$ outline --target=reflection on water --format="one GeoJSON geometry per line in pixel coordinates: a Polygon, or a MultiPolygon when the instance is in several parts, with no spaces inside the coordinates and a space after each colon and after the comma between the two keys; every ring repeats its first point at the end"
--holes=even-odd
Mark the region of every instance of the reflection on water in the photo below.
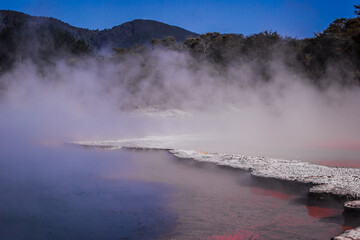
{"type": "Polygon", "coordinates": [[[327,208],[316,206],[306,206],[308,211],[309,216],[316,218],[324,218],[328,217],[335,216],[342,214],[343,210],[343,209],[338,208],[338,209],[327,208]]]}
{"type": "MultiPolygon", "coordinates": [[[[204,163],[186,159],[178,159],[164,151],[142,151],[136,152],[139,157],[132,162],[139,167],[135,177],[148,181],[165,182],[175,186],[177,190],[171,205],[178,215],[177,224],[174,230],[162,238],[190,239],[194,236],[201,239],[329,239],[343,231],[344,220],[342,202],[336,199],[312,199],[306,198],[309,185],[253,177],[247,172],[225,167],[220,167],[210,163],[204,163]]],[[[349,224],[353,227],[359,225],[359,220],[349,224]]],[[[116,173],[112,173],[111,177],[116,179],[116,173]]]]}
{"type": "Polygon", "coordinates": [[[22,151],[7,153],[3,151],[1,156],[0,183],[0,189],[2,193],[0,197],[0,239],[152,239],[171,228],[175,221],[175,216],[168,207],[170,187],[165,184],[132,180],[121,178],[114,180],[110,180],[103,177],[109,169],[130,173],[133,169],[129,160],[133,154],[124,153],[94,152],[78,148],[48,149],[22,146],[22,151]]]}
{"type": "Polygon", "coordinates": [[[0,239],[195,239],[327,239],[340,233],[345,229],[360,225],[359,218],[343,215],[341,201],[334,199],[310,199],[306,197],[308,186],[299,184],[253,177],[247,172],[208,163],[202,163],[187,159],[178,159],[164,151],[104,151],[68,146],[62,146],[56,148],[29,146],[19,151],[3,147],[0,157],[0,190],[4,193],[0,197],[0,239]]]}

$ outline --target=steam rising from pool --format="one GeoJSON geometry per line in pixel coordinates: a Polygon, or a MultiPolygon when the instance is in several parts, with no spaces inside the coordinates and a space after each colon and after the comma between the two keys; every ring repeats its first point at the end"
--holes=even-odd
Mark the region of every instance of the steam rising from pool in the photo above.
{"type": "MultiPolygon", "coordinates": [[[[2,142],[9,138],[24,138],[32,142],[51,144],[79,140],[104,140],[128,138],[137,138],[151,135],[162,136],[192,134],[206,135],[212,140],[202,142],[200,147],[205,151],[263,155],[300,159],[328,157],[347,158],[358,158],[360,150],[360,110],[358,104],[360,97],[359,89],[332,86],[324,90],[320,90],[309,84],[301,74],[288,71],[278,58],[268,63],[271,70],[270,81],[264,81],[252,63],[244,63],[219,70],[204,61],[200,63],[185,52],[155,49],[149,51],[147,58],[136,56],[130,56],[119,59],[109,57],[102,59],[91,57],[83,59],[60,59],[51,65],[41,66],[26,62],[18,63],[13,70],[1,76],[0,81],[2,85],[0,105],[2,142]]],[[[328,75],[330,79],[337,75],[328,75]]]]}
{"type": "MultiPolygon", "coordinates": [[[[24,61],[19,63],[10,71],[0,76],[0,149],[7,154],[0,158],[0,165],[12,170],[16,179],[32,179],[37,171],[28,171],[28,166],[34,166],[38,157],[42,160],[37,165],[40,170],[40,186],[47,184],[54,172],[60,174],[53,166],[62,165],[75,177],[83,168],[82,164],[89,166],[84,158],[75,162],[80,165],[74,167],[72,155],[64,163],[53,154],[49,163],[40,157],[47,145],[56,148],[65,142],[76,142],[82,145],[96,145],[112,149],[123,147],[171,149],[175,156],[252,170],[252,175],[320,184],[313,191],[359,196],[359,173],[359,169],[335,169],[292,160],[327,159],[360,159],[360,107],[360,90],[356,88],[346,88],[334,85],[322,90],[313,86],[300,72],[290,72],[279,58],[268,62],[270,73],[266,80],[258,71],[255,64],[250,62],[219,68],[205,61],[201,62],[184,52],[156,49],[147,51],[146,56],[131,55],[120,57],[88,57],[81,59],[64,58],[46,65],[24,61]],[[19,148],[26,146],[37,147],[42,144],[39,157],[31,151],[19,157],[19,148]],[[345,182],[352,183],[344,187],[345,182]]],[[[177,175],[177,168],[163,170],[165,176],[176,176],[177,181],[185,177],[177,175]]],[[[238,201],[228,201],[230,210],[239,205],[238,201]]],[[[254,216],[252,211],[247,208],[247,214],[256,222],[259,216],[254,216]]],[[[90,172],[84,171],[81,180],[93,174],[93,167],[90,172]]],[[[187,229],[188,218],[184,219],[182,228],[187,229]]],[[[218,205],[218,197],[214,204],[210,200],[207,206],[218,205]]],[[[207,178],[201,178],[202,184],[208,185],[207,178]]],[[[217,191],[221,191],[223,186],[214,185],[217,191]]],[[[10,182],[14,179],[10,175],[6,178],[10,182]]],[[[190,185],[196,182],[196,173],[190,185]]],[[[336,74],[332,74],[327,78],[336,78],[336,74]]],[[[244,235],[254,233],[238,231],[244,235]]],[[[94,171],[98,175],[100,170],[96,167],[94,171]]],[[[159,176],[153,173],[145,176],[159,176]]],[[[101,209],[102,204],[94,204],[101,209]]],[[[201,199],[195,203],[203,204],[201,199]]],[[[239,186],[234,183],[234,190],[239,186]]],[[[337,69],[329,69],[334,73],[337,69]]]]}

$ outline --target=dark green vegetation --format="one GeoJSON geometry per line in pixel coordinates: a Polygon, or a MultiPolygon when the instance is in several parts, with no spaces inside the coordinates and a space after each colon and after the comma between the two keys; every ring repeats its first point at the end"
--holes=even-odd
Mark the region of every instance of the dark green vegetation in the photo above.
{"type": "Polygon", "coordinates": [[[16,60],[22,61],[28,58],[38,61],[49,61],[57,57],[67,54],[77,55],[92,54],[103,48],[124,48],[131,47],[135,45],[149,45],[152,39],[161,38],[171,35],[181,42],[190,36],[197,36],[197,34],[188,31],[181,28],[150,20],[136,20],[108,29],[102,31],[85,29],[74,27],[57,19],[45,17],[36,17],[18,12],[6,10],[0,10],[0,69],[3,70],[9,69],[16,60]]]}
{"type": "MultiPolygon", "coordinates": [[[[178,44],[175,40],[169,37],[152,41],[153,46],[160,46],[167,49],[183,51],[187,51],[198,61],[206,61],[222,71],[230,67],[238,68],[246,64],[250,65],[260,76],[260,81],[271,81],[274,71],[278,71],[275,67],[280,65],[321,88],[325,88],[330,85],[335,84],[343,86],[351,86],[360,84],[360,18],[356,9],[357,18],[347,19],[337,19],[332,23],[323,32],[317,33],[313,38],[301,39],[280,36],[277,32],[269,32],[267,31],[248,36],[237,34],[206,33],[199,36],[188,38],[182,44],[178,44]]],[[[139,52],[139,46],[131,50],[127,49],[126,51],[117,49],[117,53],[139,52]]],[[[354,7],[360,10],[360,5],[354,7]]]]}
{"type": "Polygon", "coordinates": [[[272,73],[272,67],[270,62],[274,62],[281,63],[294,73],[302,74],[316,84],[322,87],[329,85],[331,80],[326,76],[330,75],[335,76],[341,85],[358,84],[360,75],[360,18],[355,18],[351,19],[343,19],[337,20],[328,27],[324,32],[317,34],[313,38],[301,39],[299,40],[287,37],[282,37],[276,32],[267,32],[267,31],[249,36],[244,36],[240,34],[230,34],[208,33],[195,38],[189,38],[183,43],[190,51],[194,55],[198,57],[205,57],[215,63],[225,66],[244,63],[254,63],[258,71],[262,73],[263,79],[268,80],[272,73]],[[341,25],[337,23],[341,20],[341,25]]]}
{"type": "Polygon", "coordinates": [[[199,62],[205,62],[213,65],[221,71],[229,67],[238,67],[244,64],[250,64],[261,77],[261,81],[271,81],[275,65],[270,63],[280,63],[292,72],[311,81],[320,87],[325,87],[334,83],[344,86],[352,86],[360,83],[360,27],[359,6],[355,6],[355,13],[357,17],[349,19],[337,19],[322,32],[316,33],[313,38],[301,39],[280,36],[277,32],[264,32],[252,35],[208,33],[199,35],[177,27],[150,20],[135,20],[103,31],[77,28],[52,18],[40,17],[33,17],[22,13],[11,11],[0,11],[0,68],[2,72],[11,68],[15,62],[30,59],[38,63],[50,62],[59,57],[68,56],[98,55],[98,50],[104,48],[114,49],[115,55],[121,58],[128,55],[143,55],[153,48],[188,52],[199,62]]]}

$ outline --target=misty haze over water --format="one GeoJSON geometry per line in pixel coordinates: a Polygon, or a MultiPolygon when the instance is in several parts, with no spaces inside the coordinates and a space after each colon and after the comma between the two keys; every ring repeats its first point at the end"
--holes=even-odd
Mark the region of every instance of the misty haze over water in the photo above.
{"type": "Polygon", "coordinates": [[[249,37],[214,33],[193,36],[180,43],[171,37],[153,40],[142,46],[113,49],[109,46],[93,50],[77,35],[87,31],[79,29],[64,33],[43,23],[31,22],[36,28],[25,31],[16,24],[7,28],[4,20],[1,38],[9,47],[1,54],[0,89],[0,190],[4,193],[0,198],[0,239],[63,239],[67,238],[90,239],[158,239],[198,237],[208,239],[290,239],[294,237],[305,239],[325,239],[359,225],[358,218],[350,219],[342,213],[342,200],[329,199],[316,201],[306,196],[309,186],[304,184],[267,180],[263,181],[243,171],[177,158],[164,151],[104,151],[71,146],[69,142],[138,139],[150,136],[160,139],[170,149],[185,149],[206,152],[229,153],[306,161],[333,166],[360,167],[360,103],[359,73],[354,59],[343,57],[340,46],[348,46],[342,35],[331,38],[326,31],[313,39],[301,40],[282,38],[275,32],[265,32],[249,37]],[[327,62],[322,53],[315,52],[329,40],[330,48],[340,52],[327,62]],[[18,48],[14,39],[28,38],[30,39],[18,48]],[[246,49],[240,53],[233,49],[246,49]],[[178,141],[170,142],[171,136],[178,141]]]}
{"type": "Polygon", "coordinates": [[[1,96],[0,110],[4,117],[0,119],[4,138],[19,136],[30,141],[43,142],[53,144],[77,140],[103,140],[163,135],[200,134],[212,141],[200,142],[197,149],[207,151],[231,152],[244,154],[271,155],[279,157],[307,159],[323,157],[356,158],[360,150],[359,129],[360,111],[358,104],[360,96],[358,88],[343,88],[335,86],[320,90],[301,80],[299,76],[286,71],[280,63],[270,62],[274,71],[271,83],[259,82],[254,84],[254,80],[261,77],[248,65],[230,68],[225,72],[219,72],[204,64],[197,64],[192,57],[185,53],[154,49],[145,60],[135,55],[117,61],[113,59],[99,60],[92,58],[74,61],[61,60],[50,66],[46,66],[40,69],[29,62],[20,63],[11,71],[4,74],[1,79],[6,87],[1,96]]]}

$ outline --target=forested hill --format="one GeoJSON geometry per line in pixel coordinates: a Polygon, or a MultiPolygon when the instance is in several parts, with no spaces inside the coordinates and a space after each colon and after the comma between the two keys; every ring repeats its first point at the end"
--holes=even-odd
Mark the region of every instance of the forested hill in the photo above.
{"type": "Polygon", "coordinates": [[[7,10],[0,10],[0,65],[1,69],[7,69],[16,59],[20,59],[29,56],[36,56],[43,60],[46,57],[61,54],[65,52],[79,54],[93,52],[104,47],[113,48],[124,48],[131,47],[135,45],[150,45],[152,39],[163,38],[167,36],[174,36],[178,42],[182,42],[188,37],[193,36],[197,36],[197,34],[178,27],[151,20],[136,20],[124,23],[110,29],[100,30],[92,30],[74,27],[57,19],[46,17],[35,17],[19,12],[7,10]]]}
{"type": "Polygon", "coordinates": [[[173,26],[163,23],[151,20],[141,20],[139,19],[121,24],[110,29],[98,30],[92,30],[74,27],[57,19],[46,17],[35,17],[19,12],[7,10],[0,10],[0,28],[3,33],[11,31],[20,33],[22,31],[30,32],[39,34],[40,35],[35,37],[42,37],[41,35],[48,33],[58,35],[64,35],[68,34],[76,40],[84,40],[91,48],[96,49],[109,45],[118,48],[131,47],[136,44],[143,45],[150,44],[151,40],[161,38],[168,36],[173,36],[178,42],[182,42],[188,37],[199,35],[179,27],[173,26]]]}
{"type": "Polygon", "coordinates": [[[96,45],[98,46],[109,45],[113,47],[123,48],[126,47],[131,47],[137,44],[142,45],[150,44],[152,39],[156,39],[163,38],[167,36],[173,36],[178,42],[182,42],[188,37],[193,37],[198,36],[198,34],[188,31],[179,27],[173,26],[159,22],[151,20],[142,20],[138,19],[114,27],[110,29],[106,29],[98,32],[97,37],[97,41],[100,41],[96,45]]]}
{"type": "Polygon", "coordinates": [[[228,66],[239,67],[245,64],[251,65],[254,71],[261,75],[261,81],[270,81],[272,77],[274,61],[281,62],[283,67],[321,87],[325,87],[331,84],[334,78],[339,85],[360,85],[360,6],[355,6],[355,17],[347,19],[343,18],[334,20],[324,31],[315,34],[313,38],[301,39],[281,36],[276,32],[263,32],[251,35],[210,33],[199,35],[181,28],[150,20],[136,20],[105,30],[91,30],[74,27],[57,19],[45,17],[34,17],[20,12],[0,10],[0,73],[10,69],[15,62],[30,58],[35,63],[48,63],[55,59],[67,55],[80,56],[88,54],[96,54],[97,50],[105,47],[114,49],[115,56],[141,54],[141,59],[146,59],[147,49],[158,46],[172,50],[190,53],[198,63],[205,61],[218,67],[220,72],[225,72],[228,66]]]}

